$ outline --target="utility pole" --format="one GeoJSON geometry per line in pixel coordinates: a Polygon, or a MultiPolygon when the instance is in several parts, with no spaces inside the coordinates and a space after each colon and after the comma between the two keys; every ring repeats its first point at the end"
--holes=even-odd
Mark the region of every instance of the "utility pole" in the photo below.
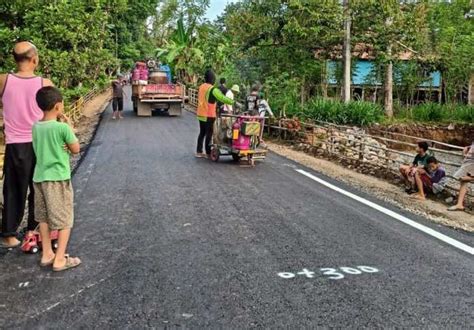
{"type": "MultiPolygon", "coordinates": [[[[385,113],[387,117],[392,118],[393,116],[393,71],[392,50],[392,46],[390,40],[386,50],[388,61],[386,65],[385,80],[385,86],[384,90],[385,98],[384,105],[385,109],[385,113]]],[[[393,18],[389,17],[386,21],[387,29],[391,26],[393,22],[393,18]]]]}
{"type": "Polygon", "coordinates": [[[343,95],[343,99],[344,103],[349,103],[351,99],[351,17],[349,0],[343,0],[344,20],[344,33],[343,56],[344,68],[343,95]]]}

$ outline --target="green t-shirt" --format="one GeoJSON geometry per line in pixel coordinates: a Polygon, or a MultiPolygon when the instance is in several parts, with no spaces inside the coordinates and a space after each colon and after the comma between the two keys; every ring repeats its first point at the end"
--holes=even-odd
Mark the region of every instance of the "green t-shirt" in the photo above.
{"type": "Polygon", "coordinates": [[[77,142],[77,138],[69,125],[65,123],[61,123],[54,120],[49,121],[41,121],[36,123],[33,127],[33,146],[36,157],[36,165],[34,173],[33,181],[37,183],[48,181],[61,181],[70,180],[71,176],[69,151],[64,150],[64,144],[71,144],[77,142]]]}
{"type": "Polygon", "coordinates": [[[413,162],[413,165],[416,166],[418,166],[420,162],[422,166],[426,166],[427,165],[427,161],[430,156],[430,155],[427,151],[424,156],[417,154],[413,162]]]}

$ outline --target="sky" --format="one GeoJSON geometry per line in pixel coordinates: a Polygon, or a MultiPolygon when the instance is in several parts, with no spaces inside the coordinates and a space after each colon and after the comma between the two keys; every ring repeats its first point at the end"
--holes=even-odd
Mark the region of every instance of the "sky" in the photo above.
{"type": "Polygon", "coordinates": [[[211,20],[213,20],[217,18],[224,10],[228,2],[229,3],[236,2],[239,0],[210,0],[210,7],[207,12],[206,17],[211,20]]]}

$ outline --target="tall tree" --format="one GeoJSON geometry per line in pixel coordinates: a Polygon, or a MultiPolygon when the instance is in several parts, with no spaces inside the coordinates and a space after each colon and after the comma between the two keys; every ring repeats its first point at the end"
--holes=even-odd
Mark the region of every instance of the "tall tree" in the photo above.
{"type": "Polygon", "coordinates": [[[382,64],[384,68],[384,105],[386,114],[389,118],[393,116],[393,63],[399,59],[403,53],[409,52],[412,59],[416,59],[416,54],[411,50],[421,48],[426,35],[426,30],[427,24],[426,19],[419,19],[426,15],[426,8],[427,4],[424,2],[412,2],[404,4],[397,0],[383,0],[379,1],[354,1],[352,6],[354,34],[353,35],[354,42],[369,44],[372,48],[377,62],[382,64]]]}
{"type": "Polygon", "coordinates": [[[108,81],[108,76],[117,70],[122,63],[129,68],[133,62],[154,51],[153,42],[149,37],[147,26],[147,18],[154,14],[158,0],[99,0],[89,1],[77,0],[59,1],[37,0],[0,1],[0,12],[0,71],[8,71],[14,68],[10,53],[15,42],[20,39],[29,40],[36,44],[41,54],[41,70],[43,74],[51,76],[55,83],[66,90],[66,95],[73,97],[83,92],[81,86],[90,87],[100,82],[104,83],[108,81]]]}
{"type": "Polygon", "coordinates": [[[344,32],[343,55],[344,66],[343,91],[343,99],[346,104],[351,100],[352,95],[351,94],[351,55],[352,57],[351,48],[351,20],[350,7],[349,0],[343,0],[344,14],[344,32]]]}

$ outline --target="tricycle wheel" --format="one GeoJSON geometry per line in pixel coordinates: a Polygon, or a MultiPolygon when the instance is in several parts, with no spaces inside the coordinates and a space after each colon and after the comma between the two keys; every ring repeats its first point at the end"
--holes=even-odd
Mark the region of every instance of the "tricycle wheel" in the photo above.
{"type": "Polygon", "coordinates": [[[217,162],[218,162],[218,161],[220,157],[220,153],[218,148],[217,147],[213,147],[211,150],[211,152],[210,157],[212,161],[217,162]]]}
{"type": "Polygon", "coordinates": [[[239,162],[241,158],[242,157],[237,154],[232,154],[232,157],[235,162],[239,162]]]}

